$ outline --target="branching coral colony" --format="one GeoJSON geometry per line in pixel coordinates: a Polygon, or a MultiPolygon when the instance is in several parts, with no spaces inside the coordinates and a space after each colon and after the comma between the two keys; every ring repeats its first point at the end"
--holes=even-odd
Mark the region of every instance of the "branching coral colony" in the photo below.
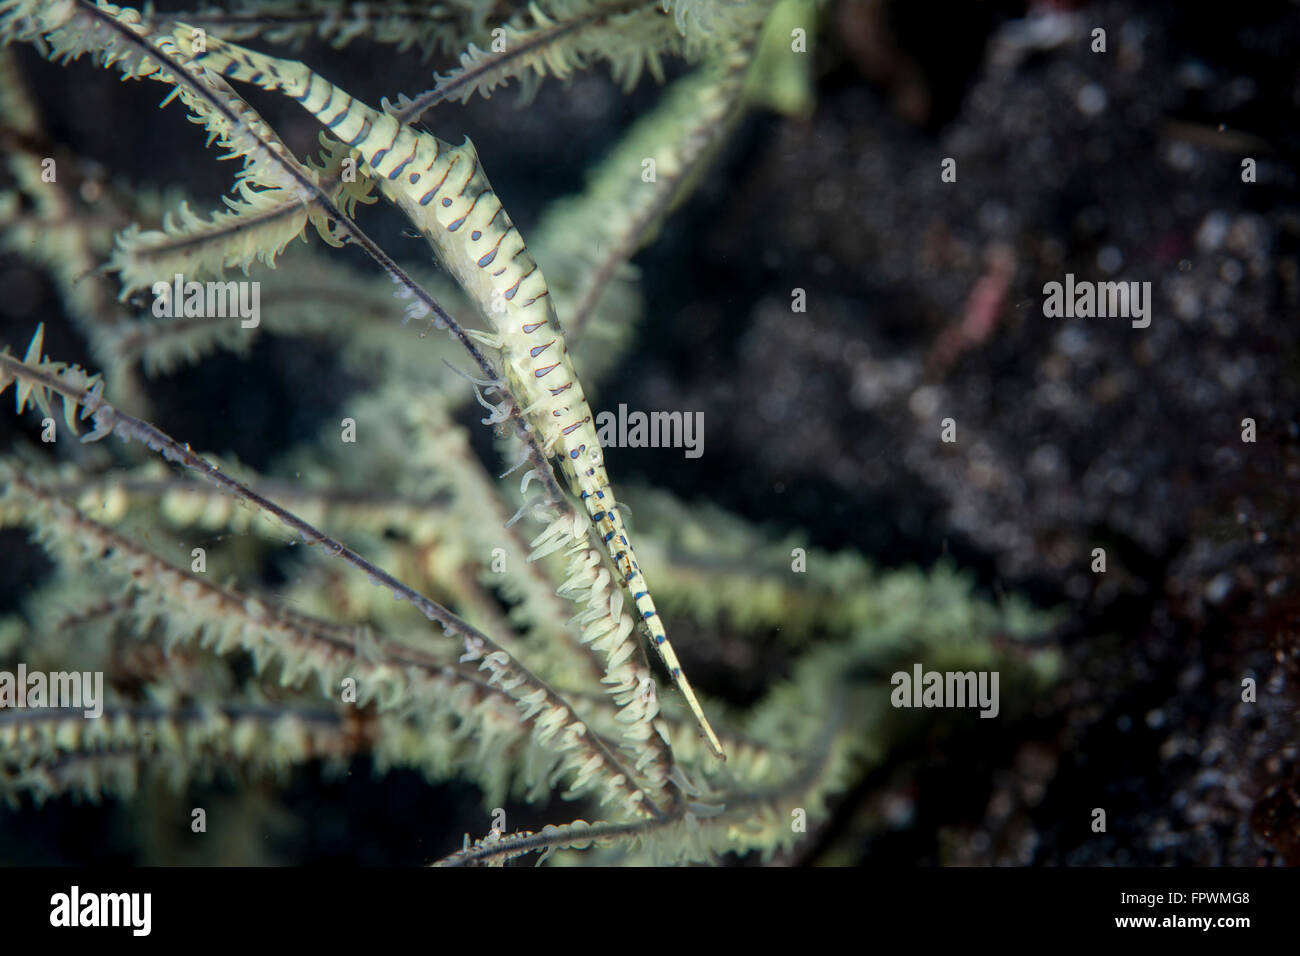
{"type": "MultiPolygon", "coordinates": [[[[133,793],[142,773],[164,771],[178,784],[218,766],[257,772],[369,752],[377,767],[415,766],[431,780],[471,780],[490,809],[507,799],[573,798],[597,818],[508,833],[491,815],[446,863],[496,862],[560,852],[594,862],[695,862],[791,849],[904,728],[889,719],[889,665],[917,659],[952,668],[995,667],[1024,700],[1053,676],[1051,654],[1004,639],[1044,633],[1049,620],[1015,601],[987,604],[953,571],[874,573],[858,555],[818,553],[796,540],[776,541],[732,516],[640,490],[635,536],[617,510],[583,388],[616,362],[641,306],[636,272],[626,264],[701,175],[744,110],[789,99],[766,78],[788,76],[816,7],[756,0],[560,0],[516,10],[477,0],[435,5],[266,0],[167,14],[83,0],[1,0],[0,33],[62,63],[85,55],[126,78],[158,81],[241,167],[226,209],[204,218],[183,203],[154,231],[114,228],[48,172],[47,138],[11,50],[2,52],[0,90],[10,186],[0,197],[4,248],[49,272],[102,374],[45,358],[40,327],[25,350],[0,352],[0,391],[11,387],[44,441],[12,447],[0,461],[0,521],[28,529],[56,566],[22,611],[0,620],[0,659],[7,667],[104,672],[103,716],[56,708],[0,709],[0,791],[9,799],[133,793]],[[553,203],[526,247],[486,177],[509,159],[446,143],[416,124],[437,104],[572,73],[602,59],[628,88],[671,55],[693,64],[594,170],[583,193],[553,203]],[[309,447],[293,449],[267,475],[203,454],[148,424],[148,393],[138,375],[172,370],[218,349],[242,352],[263,329],[333,342],[347,371],[369,385],[343,420],[364,455],[334,428],[309,447]],[[694,696],[659,612],[712,629],[789,642],[798,655],[788,676],[744,714],[694,696]],[[294,44],[313,35],[343,47],[358,36],[427,54],[467,50],[430,91],[369,107],[300,63],[245,46],[294,44]],[[322,124],[320,157],[307,163],[295,156],[231,84],[253,84],[293,99],[322,124]],[[399,263],[356,224],[358,207],[385,199],[431,246],[443,271],[399,263]],[[523,479],[503,495],[454,418],[466,398],[481,403],[523,479]],[[203,296],[237,291],[216,278],[236,267],[258,276],[261,313],[251,321],[203,296]],[[303,574],[271,587],[260,571],[274,546],[298,539],[316,547],[303,574]],[[363,251],[379,268],[365,274],[290,241],[306,233],[363,251]],[[672,688],[660,698],[647,646],[656,649],[672,688]],[[418,336],[409,319],[426,319],[450,335],[418,336]],[[179,529],[204,545],[167,548],[179,529]],[[231,663],[242,656],[256,664],[251,679],[231,663]]],[[[157,219],[162,202],[142,188],[128,196],[128,220],[157,219]]]]}

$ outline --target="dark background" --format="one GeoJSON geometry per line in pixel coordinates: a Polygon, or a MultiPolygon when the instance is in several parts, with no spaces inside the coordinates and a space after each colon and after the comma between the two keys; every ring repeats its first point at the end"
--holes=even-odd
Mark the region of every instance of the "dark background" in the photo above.
{"type": "MultiPolygon", "coordinates": [[[[593,389],[602,407],[704,409],[708,454],[694,461],[620,449],[609,454],[611,474],[717,504],[780,531],[803,528],[818,547],[859,549],[885,568],[955,557],[991,595],[1017,591],[1070,612],[1059,634],[1068,669],[1050,701],[994,738],[922,737],[895,751],[836,806],[833,821],[790,862],[1271,865],[1300,863],[1300,783],[1295,720],[1300,701],[1295,554],[1300,446],[1297,387],[1300,221],[1297,192],[1300,21],[1291,2],[1217,5],[1212,17],[1179,4],[1028,4],[1079,17],[1086,29],[1056,44],[1025,40],[1026,3],[839,2],[827,5],[813,49],[818,105],[809,119],[752,114],[695,195],[636,262],[642,267],[648,314],[622,367],[593,389]],[[1044,318],[1041,287],[1070,271],[1081,279],[1152,282],[1152,326],[1134,330],[1126,320],[1044,318]],[[1108,807],[1109,832],[1098,836],[1080,823],[1092,806],[1108,807]],[[992,301],[978,336],[962,337],[981,294],[992,301]],[[943,416],[957,419],[956,446],[935,440],[943,416]],[[1108,53],[1090,53],[1087,32],[1106,28],[1108,53]],[[1242,677],[1258,680],[1258,703],[1240,704],[1242,677]],[[1107,549],[1107,575],[1089,573],[1092,548],[1107,549]],[[958,183],[939,182],[942,158],[957,158],[958,183]],[[1240,181],[1244,156],[1258,160],[1258,183],[1240,181]],[[794,287],[808,291],[807,313],[789,311],[794,287]],[[1239,440],[1244,417],[1257,422],[1256,444],[1239,440]]],[[[256,862],[423,863],[459,845],[445,825],[478,799],[472,787],[429,787],[413,772],[373,778],[363,759],[341,780],[307,767],[286,785],[221,781],[165,802],[241,800],[251,822],[246,844],[256,862]]],[[[518,111],[511,90],[425,118],[444,140],[470,132],[481,156],[499,156],[492,178],[525,236],[546,201],[580,188],[582,171],[657,94],[650,80],[624,98],[599,66],[568,85],[548,79],[536,101],[518,111]]],[[[312,341],[267,339],[249,363],[221,354],[150,385],[163,428],[202,449],[229,450],[254,467],[313,432],[347,396],[310,388],[331,357],[312,341]]],[[[61,69],[23,51],[52,138],[130,182],[179,183],[212,206],[230,179],[174,105],[159,115],[157,91],[78,63],[61,69]]],[[[0,860],[10,863],[170,860],[168,835],[128,803],[89,807],[58,799],[41,809],[0,810],[0,860]]],[[[44,318],[48,354],[88,362],[48,279],[8,256],[0,260],[4,340],[18,350],[44,318]]],[[[312,43],[296,55],[367,101],[425,88],[431,66],[360,40],[340,52],[312,43]]],[[[11,609],[46,567],[20,533],[0,532],[0,607],[11,609]]],[[[682,655],[699,687],[747,701],[769,677],[682,655]]],[[[249,98],[300,154],[314,139],[313,123],[256,91],[249,98]]],[[[510,808],[521,827],[571,816],[560,806],[510,808]]],[[[411,243],[393,217],[374,230],[389,249],[411,243]]],[[[3,438],[31,427],[6,415],[3,438]]]]}

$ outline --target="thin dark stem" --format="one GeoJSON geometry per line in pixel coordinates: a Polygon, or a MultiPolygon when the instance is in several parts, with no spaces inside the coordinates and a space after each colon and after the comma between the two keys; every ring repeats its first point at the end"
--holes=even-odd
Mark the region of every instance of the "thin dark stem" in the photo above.
{"type": "MultiPolygon", "coordinates": [[[[116,409],[91,390],[73,387],[61,381],[58,376],[28,366],[10,356],[0,355],[0,367],[14,377],[25,379],[72,400],[92,414],[98,431],[103,434],[111,431],[140,442],[166,459],[199,474],[202,478],[278,519],[309,542],[322,546],[329,554],[368,576],[372,583],[388,587],[396,598],[412,604],[430,620],[480,648],[482,657],[498,652],[505,653],[492,639],[441,605],[376,566],[341,542],[323,533],[296,515],[233,478],[156,427],[116,409]]],[[[624,767],[606,743],[596,735],[588,735],[591,745],[614,775],[623,775],[625,788],[643,793],[642,803],[655,817],[661,814],[648,795],[633,783],[635,776],[624,767]]],[[[507,654],[511,665],[530,686],[544,690],[548,704],[566,710],[574,720],[580,720],[572,707],[559,692],[507,654]]]]}

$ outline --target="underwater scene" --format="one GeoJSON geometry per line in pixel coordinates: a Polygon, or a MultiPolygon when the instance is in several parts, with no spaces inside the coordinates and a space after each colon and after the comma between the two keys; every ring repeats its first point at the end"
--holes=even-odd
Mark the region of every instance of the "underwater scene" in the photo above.
{"type": "Polygon", "coordinates": [[[1285,867],[1300,864],[1300,123],[1300,14],[1290,1],[1216,7],[1138,2],[853,0],[156,0],[0,0],[0,865],[309,866],[1285,867]]]}

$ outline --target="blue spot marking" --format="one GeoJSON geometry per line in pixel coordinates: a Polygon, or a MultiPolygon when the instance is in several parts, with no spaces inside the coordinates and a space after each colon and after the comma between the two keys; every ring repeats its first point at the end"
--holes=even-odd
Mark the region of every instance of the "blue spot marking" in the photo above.
{"type": "Polygon", "coordinates": [[[379,166],[384,158],[390,150],[386,148],[380,150],[376,153],[374,155],[370,161],[370,167],[375,168],[379,166]]]}
{"type": "Polygon", "coordinates": [[[605,535],[603,540],[606,542],[609,542],[616,532],[610,531],[605,535]]]}
{"type": "Polygon", "coordinates": [[[393,170],[387,177],[391,180],[395,180],[405,168],[415,157],[414,151],[411,156],[406,159],[393,170]]]}
{"type": "Polygon", "coordinates": [[[477,264],[480,268],[484,268],[494,260],[498,250],[495,248],[478,260],[477,264]]]}
{"type": "Polygon", "coordinates": [[[332,129],[345,117],[350,110],[351,106],[351,102],[349,101],[332,120],[325,121],[325,125],[332,129]]]}
{"type": "Polygon", "coordinates": [[[646,596],[648,592],[644,591],[634,594],[634,601],[638,601],[642,598],[646,596]]]}
{"type": "Polygon", "coordinates": [[[654,616],[656,612],[654,611],[647,611],[643,613],[643,619],[648,619],[654,616]]]}
{"type": "Polygon", "coordinates": [[[452,203],[452,199],[448,197],[444,197],[441,204],[445,207],[449,207],[452,203]]]}
{"type": "Polygon", "coordinates": [[[629,545],[628,544],[627,540],[624,536],[620,536],[620,542],[625,546],[629,545]]]}
{"type": "Polygon", "coordinates": [[[455,232],[463,225],[466,217],[463,216],[452,222],[448,227],[448,231],[455,232]]]}
{"type": "Polygon", "coordinates": [[[435,187],[428,192],[418,201],[421,206],[427,205],[435,195],[437,191],[437,187],[435,187]]]}
{"type": "Polygon", "coordinates": [[[597,491],[597,494],[596,492],[597,497],[603,499],[604,495],[603,491],[597,491]]]}
{"type": "Polygon", "coordinates": [[[673,667],[672,670],[672,674],[674,678],[680,677],[681,673],[680,667],[673,667]]]}
{"type": "Polygon", "coordinates": [[[479,240],[481,238],[482,234],[480,230],[473,230],[471,233],[471,239],[475,241],[479,240]]]}
{"type": "Polygon", "coordinates": [[[408,179],[409,183],[414,184],[418,182],[420,175],[418,172],[414,172],[409,175],[408,179]]]}
{"type": "Polygon", "coordinates": [[[365,137],[369,135],[372,126],[371,122],[368,118],[364,120],[359,131],[353,139],[346,141],[348,146],[354,146],[361,142],[365,137]]]}
{"type": "Polygon", "coordinates": [[[663,644],[666,640],[665,636],[661,635],[657,635],[655,639],[656,644],[663,644]]]}
{"type": "Polygon", "coordinates": [[[570,454],[571,459],[576,459],[579,455],[579,450],[572,450],[570,454]]]}

